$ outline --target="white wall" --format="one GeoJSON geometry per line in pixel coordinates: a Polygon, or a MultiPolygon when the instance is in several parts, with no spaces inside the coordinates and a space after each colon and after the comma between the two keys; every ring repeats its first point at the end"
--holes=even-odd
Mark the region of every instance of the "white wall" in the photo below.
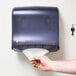
{"type": "Polygon", "coordinates": [[[76,59],[76,31],[74,36],[75,37],[71,36],[71,32],[70,30],[71,24],[75,24],[75,29],[76,27],[76,0],[0,0],[0,76],[59,76],[63,75],[66,76],[71,76],[73,75],[59,73],[51,72],[44,72],[40,70],[34,69],[30,63],[25,57],[22,53],[18,53],[14,52],[11,48],[11,28],[12,30],[11,25],[12,27],[11,22],[11,12],[13,7],[18,6],[55,6],[59,7],[60,15],[60,48],[61,48],[58,52],[54,53],[50,53],[48,56],[52,59],[54,60],[71,59],[76,59]]]}

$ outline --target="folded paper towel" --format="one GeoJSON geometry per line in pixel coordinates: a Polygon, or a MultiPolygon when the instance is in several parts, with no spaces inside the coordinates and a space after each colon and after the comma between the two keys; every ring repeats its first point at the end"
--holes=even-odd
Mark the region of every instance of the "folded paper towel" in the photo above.
{"type": "Polygon", "coordinates": [[[23,50],[23,52],[25,55],[29,60],[33,60],[34,58],[38,56],[42,56],[48,53],[49,51],[45,49],[39,48],[29,48],[31,49],[27,49],[23,50]]]}

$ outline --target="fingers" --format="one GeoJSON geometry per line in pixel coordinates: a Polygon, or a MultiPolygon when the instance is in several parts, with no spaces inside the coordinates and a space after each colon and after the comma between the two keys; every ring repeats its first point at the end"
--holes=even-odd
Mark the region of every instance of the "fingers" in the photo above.
{"type": "Polygon", "coordinates": [[[39,64],[40,66],[40,61],[38,60],[32,60],[31,62],[35,68],[38,68],[39,64]]]}
{"type": "Polygon", "coordinates": [[[42,64],[40,64],[35,61],[31,61],[32,65],[36,68],[42,69],[44,68],[40,65],[42,64]]]}
{"type": "Polygon", "coordinates": [[[34,67],[42,70],[47,71],[47,68],[43,65],[39,62],[41,61],[36,60],[32,60],[31,62],[34,67]]]}
{"type": "Polygon", "coordinates": [[[39,68],[42,69],[42,67],[43,69],[42,64],[40,64],[40,62],[36,60],[32,60],[31,62],[35,68],[39,68]]]}
{"type": "Polygon", "coordinates": [[[46,67],[40,64],[41,65],[36,65],[36,68],[40,69],[44,71],[48,71],[46,67]]]}
{"type": "Polygon", "coordinates": [[[39,63],[40,65],[40,60],[32,60],[31,63],[34,64],[38,64],[39,63]]]}
{"type": "Polygon", "coordinates": [[[34,66],[41,65],[39,64],[44,65],[45,65],[46,61],[47,56],[46,58],[46,56],[43,56],[39,57],[35,57],[34,60],[31,61],[31,62],[34,66]]]}

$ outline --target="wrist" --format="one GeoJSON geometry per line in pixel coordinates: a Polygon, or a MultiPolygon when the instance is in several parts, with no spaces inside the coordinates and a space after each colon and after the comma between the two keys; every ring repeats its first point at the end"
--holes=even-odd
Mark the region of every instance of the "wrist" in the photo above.
{"type": "Polygon", "coordinates": [[[59,67],[56,61],[51,61],[49,66],[49,70],[55,72],[57,72],[59,69],[59,67]]]}

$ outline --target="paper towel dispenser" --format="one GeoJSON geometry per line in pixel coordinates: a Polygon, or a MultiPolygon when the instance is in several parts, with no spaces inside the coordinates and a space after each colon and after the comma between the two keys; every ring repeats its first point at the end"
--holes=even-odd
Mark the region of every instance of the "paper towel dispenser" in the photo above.
{"type": "Polygon", "coordinates": [[[50,52],[53,51],[57,51],[59,48],[59,15],[58,8],[56,7],[17,7],[13,9],[12,14],[12,49],[17,48],[15,49],[23,50],[29,48],[43,48],[49,50],[50,52]]]}

